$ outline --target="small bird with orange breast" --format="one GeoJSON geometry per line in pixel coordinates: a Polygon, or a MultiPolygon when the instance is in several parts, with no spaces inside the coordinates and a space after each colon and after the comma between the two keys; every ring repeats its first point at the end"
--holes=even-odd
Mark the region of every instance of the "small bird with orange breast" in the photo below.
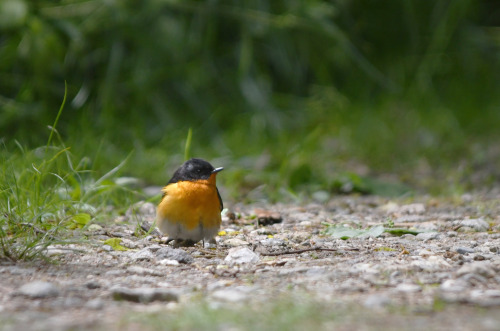
{"type": "Polygon", "coordinates": [[[215,237],[221,225],[221,212],[223,208],[223,203],[216,185],[216,176],[223,168],[214,168],[209,162],[194,157],[182,164],[175,172],[173,176],[162,190],[163,196],[157,210],[157,225],[160,230],[168,235],[167,243],[175,239],[175,246],[189,246],[201,240],[215,243],[215,237]]]}

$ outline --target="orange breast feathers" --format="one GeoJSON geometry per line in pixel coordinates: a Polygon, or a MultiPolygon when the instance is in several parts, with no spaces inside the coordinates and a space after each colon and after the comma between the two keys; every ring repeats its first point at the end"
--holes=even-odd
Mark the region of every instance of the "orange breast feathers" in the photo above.
{"type": "Polygon", "coordinates": [[[162,190],[164,196],[158,207],[158,222],[178,223],[182,224],[186,230],[191,230],[200,226],[200,221],[203,228],[210,228],[219,227],[221,223],[221,206],[215,183],[215,173],[207,180],[185,181],[181,181],[167,185],[162,190]]]}

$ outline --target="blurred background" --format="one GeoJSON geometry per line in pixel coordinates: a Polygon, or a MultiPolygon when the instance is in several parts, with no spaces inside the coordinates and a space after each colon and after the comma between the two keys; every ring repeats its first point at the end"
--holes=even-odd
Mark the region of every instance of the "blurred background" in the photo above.
{"type": "Polygon", "coordinates": [[[64,97],[67,82],[67,100],[57,126],[59,137],[54,142],[71,146],[71,152],[90,170],[103,174],[127,158],[120,174],[139,178],[147,184],[163,185],[184,158],[188,131],[193,130],[189,154],[227,168],[219,177],[228,197],[243,199],[312,196],[321,202],[333,194],[356,192],[399,196],[411,191],[453,194],[495,186],[500,178],[500,5],[499,1],[443,0],[354,1],[284,0],[269,1],[103,0],[0,0],[0,138],[3,143],[2,153],[16,153],[19,145],[32,149],[45,144],[64,97]]]}

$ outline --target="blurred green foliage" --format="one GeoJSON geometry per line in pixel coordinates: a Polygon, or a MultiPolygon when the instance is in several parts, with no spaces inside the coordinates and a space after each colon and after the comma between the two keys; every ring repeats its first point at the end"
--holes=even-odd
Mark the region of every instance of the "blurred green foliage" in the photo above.
{"type": "Polygon", "coordinates": [[[220,179],[246,193],[255,192],[264,182],[272,192],[284,187],[295,193],[307,186],[313,190],[341,191],[346,187],[377,190],[377,186],[358,181],[361,176],[384,172],[397,174],[399,180],[426,187],[437,179],[456,188],[475,171],[485,171],[480,183],[496,181],[499,150],[490,142],[499,138],[500,108],[500,6],[494,1],[452,0],[358,1],[282,0],[278,1],[90,0],[3,0],[0,4],[0,137],[10,145],[16,140],[27,146],[38,146],[47,141],[46,125],[53,123],[63,96],[66,80],[68,87],[68,104],[59,121],[58,130],[75,154],[88,156],[93,168],[110,169],[135,150],[124,171],[157,184],[163,183],[182,159],[186,133],[193,128],[191,155],[217,160],[229,170],[220,179]]]}

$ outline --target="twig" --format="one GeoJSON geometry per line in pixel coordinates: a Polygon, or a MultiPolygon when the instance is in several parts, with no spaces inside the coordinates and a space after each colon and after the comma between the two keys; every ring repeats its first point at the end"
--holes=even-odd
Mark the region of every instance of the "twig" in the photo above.
{"type": "MultiPolygon", "coordinates": [[[[313,248],[304,249],[298,250],[291,250],[279,252],[269,253],[260,253],[260,255],[265,256],[276,256],[290,254],[300,254],[305,252],[316,251],[330,251],[335,252],[340,251],[337,249],[329,248],[315,247],[313,248]]],[[[357,248],[352,248],[347,250],[355,251],[359,251],[359,249],[357,248]]]]}

